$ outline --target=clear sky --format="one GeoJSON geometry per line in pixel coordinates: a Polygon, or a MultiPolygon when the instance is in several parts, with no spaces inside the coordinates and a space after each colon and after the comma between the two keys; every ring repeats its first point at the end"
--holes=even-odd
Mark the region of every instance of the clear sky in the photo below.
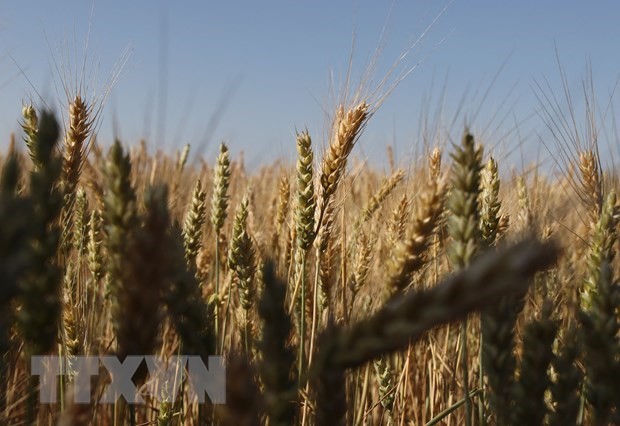
{"type": "Polygon", "coordinates": [[[330,81],[333,74],[337,86],[346,71],[354,34],[353,74],[359,77],[385,34],[375,77],[379,80],[387,70],[437,18],[417,47],[401,62],[399,72],[418,65],[377,111],[361,140],[358,154],[372,160],[385,158],[385,145],[392,142],[401,161],[416,152],[421,131],[420,115],[427,112],[432,122],[445,93],[443,119],[447,126],[462,102],[463,108],[454,125],[456,138],[465,121],[481,133],[502,142],[504,154],[519,145],[529,159],[534,155],[549,156],[540,146],[539,134],[544,136],[544,123],[536,113],[540,106],[535,85],[547,81],[558,95],[562,92],[555,47],[578,102],[588,60],[592,62],[594,82],[604,105],[620,74],[620,1],[535,0],[507,1],[492,0],[416,1],[335,0],[329,1],[194,1],[116,0],[0,1],[0,136],[7,141],[9,132],[17,130],[22,100],[37,99],[35,88],[50,105],[60,96],[55,87],[64,80],[54,64],[68,64],[72,76],[80,75],[84,44],[90,27],[87,68],[89,89],[100,88],[127,48],[132,50],[107,100],[98,132],[105,144],[116,135],[129,144],[144,137],[153,147],[171,149],[190,143],[211,159],[220,140],[226,140],[234,153],[244,149],[249,166],[278,158],[293,159],[295,129],[307,127],[320,144],[325,130],[324,110],[334,106],[330,81]]]}

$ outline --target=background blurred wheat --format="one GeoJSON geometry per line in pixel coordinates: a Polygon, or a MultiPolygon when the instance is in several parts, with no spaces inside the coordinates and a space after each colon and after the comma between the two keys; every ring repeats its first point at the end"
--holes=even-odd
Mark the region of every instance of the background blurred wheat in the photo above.
{"type": "MultiPolygon", "coordinates": [[[[92,133],[96,117],[87,100],[77,95],[69,105],[69,122],[62,126],[51,113],[29,105],[23,108],[24,151],[13,145],[2,157],[0,196],[0,415],[1,424],[49,424],[268,425],[548,424],[555,425],[620,423],[620,342],[618,333],[617,184],[615,172],[602,170],[595,139],[574,146],[562,176],[552,179],[538,174],[508,175],[466,129],[459,144],[439,139],[417,163],[383,173],[366,164],[356,164],[352,152],[375,108],[369,99],[336,107],[326,151],[319,152],[309,130],[297,134],[297,165],[270,164],[250,173],[223,143],[212,165],[188,166],[189,146],[175,156],[148,154],[144,144],[128,149],[117,140],[105,154],[92,133]],[[92,404],[74,404],[72,375],[60,381],[62,400],[49,406],[38,404],[38,378],[30,373],[30,356],[49,354],[71,358],[80,355],[199,355],[224,355],[227,361],[227,404],[197,404],[181,396],[170,404],[145,395],[147,405],[95,403],[109,380],[104,373],[94,382],[92,404]],[[451,161],[438,148],[447,146],[451,161]]],[[[143,365],[132,378],[139,387],[149,378],[143,365]]]]}

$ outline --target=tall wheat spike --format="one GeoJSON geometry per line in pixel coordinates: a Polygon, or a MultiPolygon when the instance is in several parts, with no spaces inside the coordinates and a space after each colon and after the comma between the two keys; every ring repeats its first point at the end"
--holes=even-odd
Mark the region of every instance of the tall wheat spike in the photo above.
{"type": "MultiPolygon", "coordinates": [[[[501,300],[496,307],[491,307],[481,312],[480,321],[481,326],[479,366],[480,370],[479,385],[483,390],[485,374],[495,391],[491,397],[496,399],[490,402],[500,417],[509,410],[509,398],[503,398],[500,389],[508,389],[514,373],[514,358],[512,354],[513,342],[513,330],[516,320],[516,311],[512,298],[506,298],[501,300]],[[488,366],[489,372],[484,368],[488,366]]],[[[497,243],[501,203],[499,199],[500,183],[497,162],[490,156],[485,166],[481,173],[480,210],[480,244],[482,249],[488,249],[497,243]]],[[[486,416],[485,408],[486,402],[486,394],[482,391],[478,405],[480,422],[484,423],[486,416]]],[[[497,422],[502,423],[501,417],[497,422]]]]}
{"type": "Polygon", "coordinates": [[[527,186],[524,176],[519,176],[516,183],[517,187],[518,205],[519,207],[517,219],[520,232],[531,232],[534,220],[531,207],[531,203],[527,186]]]}
{"type": "Polygon", "coordinates": [[[255,289],[255,285],[254,281],[256,269],[255,251],[247,227],[249,197],[246,194],[242,199],[236,213],[233,225],[233,234],[231,239],[228,257],[228,264],[231,271],[233,271],[237,279],[236,283],[238,288],[240,304],[243,311],[243,318],[244,342],[246,353],[249,353],[250,339],[250,310],[254,301],[255,289]]]}
{"type": "Polygon", "coordinates": [[[373,259],[373,242],[364,234],[366,233],[360,231],[357,238],[356,245],[356,252],[353,261],[353,266],[351,275],[349,279],[348,285],[352,293],[352,297],[350,303],[353,304],[355,300],[355,297],[362,288],[366,281],[370,272],[371,266],[373,259]]]}
{"type": "Polygon", "coordinates": [[[617,228],[620,218],[620,210],[616,203],[616,196],[615,191],[611,191],[606,198],[599,217],[592,231],[590,250],[587,259],[587,276],[581,290],[581,309],[587,312],[590,308],[592,299],[597,290],[600,280],[601,266],[606,263],[611,264],[615,256],[614,245],[617,239],[617,228]]]}
{"type": "Polygon", "coordinates": [[[300,251],[307,251],[310,247],[314,238],[314,217],[316,204],[313,177],[313,155],[311,138],[307,131],[304,131],[297,136],[297,182],[295,212],[295,220],[297,231],[297,246],[300,251]]]}
{"type": "Polygon", "coordinates": [[[581,175],[581,183],[582,187],[579,193],[582,194],[582,199],[588,211],[591,222],[595,224],[601,212],[604,200],[602,178],[600,170],[600,161],[597,152],[592,150],[586,150],[578,153],[579,160],[578,164],[581,175]]]}
{"type": "Polygon", "coordinates": [[[434,180],[439,179],[441,175],[442,153],[441,149],[435,147],[430,155],[429,164],[429,179],[434,180]]]}
{"type": "Polygon", "coordinates": [[[213,193],[211,201],[211,221],[216,232],[220,232],[224,224],[227,215],[228,201],[229,197],[228,192],[231,174],[229,153],[226,144],[221,143],[216,166],[214,171],[213,184],[213,193]]]}
{"type": "Polygon", "coordinates": [[[63,283],[63,313],[62,311],[63,329],[61,335],[65,354],[71,359],[83,352],[83,342],[82,335],[84,326],[77,320],[78,316],[78,294],[76,288],[76,276],[74,262],[69,262],[66,268],[63,283]]]}
{"type": "Polygon", "coordinates": [[[231,169],[228,148],[223,142],[220,147],[213,178],[213,192],[211,202],[211,222],[214,228],[215,240],[215,257],[214,262],[215,284],[215,306],[214,313],[215,328],[214,332],[216,341],[218,339],[219,327],[219,300],[216,300],[220,293],[220,257],[221,253],[220,242],[220,235],[227,216],[228,201],[229,199],[228,191],[230,183],[231,169]]]}
{"type": "Polygon", "coordinates": [[[130,180],[131,168],[129,154],[125,154],[120,141],[116,141],[108,153],[105,172],[107,183],[104,217],[106,235],[107,261],[107,272],[109,281],[111,300],[111,316],[117,337],[124,336],[117,341],[119,354],[130,355],[132,332],[123,328],[129,325],[125,320],[126,314],[125,308],[129,307],[133,298],[141,296],[133,292],[131,288],[135,279],[133,266],[130,261],[135,248],[138,221],[135,191],[130,180]]]}
{"type": "Polygon", "coordinates": [[[330,306],[330,302],[332,290],[335,280],[335,276],[334,272],[337,254],[337,248],[333,236],[335,232],[335,209],[333,201],[328,204],[325,212],[322,226],[321,226],[316,243],[317,249],[317,265],[319,277],[319,307],[322,312],[330,306]]]}
{"type": "MultiPolygon", "coordinates": [[[[26,274],[20,282],[17,302],[20,307],[16,315],[17,323],[26,347],[25,352],[26,360],[33,355],[44,355],[49,353],[55,348],[62,311],[62,273],[58,261],[58,254],[61,231],[58,223],[62,207],[62,196],[58,188],[62,162],[55,152],[60,132],[58,123],[52,112],[42,111],[38,121],[38,128],[30,134],[26,131],[27,136],[26,140],[34,167],[30,177],[30,206],[22,212],[30,221],[31,230],[26,235],[29,240],[30,247],[28,255],[32,263],[26,274]]],[[[27,413],[25,421],[31,423],[35,422],[39,379],[37,375],[30,375],[27,379],[27,413]]],[[[37,121],[32,108],[28,113],[31,124],[37,121]]]]}
{"type": "Polygon", "coordinates": [[[37,152],[40,147],[38,139],[39,120],[37,112],[34,106],[29,104],[23,106],[22,111],[23,122],[20,124],[24,132],[24,141],[28,149],[29,155],[32,161],[34,171],[38,170],[42,165],[41,160],[41,153],[37,152]]]}
{"type": "Polygon", "coordinates": [[[500,182],[497,163],[491,156],[481,173],[480,218],[481,242],[487,247],[491,246],[496,242],[500,220],[499,211],[501,207],[501,203],[499,199],[500,182]]]}
{"type": "Polygon", "coordinates": [[[615,256],[615,246],[617,239],[617,228],[620,217],[615,191],[611,190],[604,199],[598,155],[592,150],[579,153],[579,167],[581,172],[583,199],[589,214],[591,234],[589,251],[587,255],[586,270],[586,278],[580,290],[580,305],[581,341],[585,348],[586,370],[585,391],[592,408],[592,419],[595,424],[606,424],[614,421],[611,413],[620,406],[620,400],[617,396],[620,389],[617,382],[620,377],[620,363],[617,357],[620,340],[617,336],[620,325],[615,313],[620,306],[620,291],[611,266],[615,256]]]}
{"type": "Polygon", "coordinates": [[[580,340],[583,346],[585,369],[586,373],[585,386],[585,393],[592,410],[592,424],[604,424],[615,423],[613,412],[620,407],[620,387],[618,379],[620,378],[620,364],[618,357],[620,323],[617,316],[617,312],[620,305],[620,287],[614,277],[611,265],[604,259],[599,268],[598,284],[596,290],[589,299],[590,304],[587,311],[579,311],[578,316],[581,327],[581,333],[580,340]]]}
{"type": "Polygon", "coordinates": [[[409,231],[404,240],[398,242],[388,264],[388,274],[387,287],[388,297],[404,290],[412,280],[413,274],[421,269],[426,262],[424,257],[431,242],[432,234],[442,213],[444,205],[444,184],[433,180],[420,198],[416,217],[409,231]]]}
{"type": "Polygon", "coordinates": [[[206,192],[202,187],[201,181],[199,179],[193,188],[191,201],[189,209],[185,218],[183,231],[186,259],[190,268],[195,268],[198,254],[202,246],[203,228],[206,221],[206,192]]]}
{"type": "Polygon", "coordinates": [[[70,241],[73,232],[80,232],[76,229],[74,229],[72,221],[75,198],[75,193],[80,177],[83,163],[88,150],[88,140],[91,133],[93,124],[92,113],[92,109],[78,94],[69,105],[69,123],[64,141],[64,155],[61,180],[62,190],[64,199],[63,204],[62,222],[63,224],[63,235],[62,240],[65,245],[70,241]]]}
{"type": "Polygon", "coordinates": [[[299,287],[299,299],[294,301],[296,314],[298,318],[298,329],[300,342],[299,347],[299,374],[301,375],[305,359],[306,325],[307,294],[306,283],[306,262],[307,252],[311,247],[315,237],[315,223],[314,219],[316,203],[313,176],[313,158],[312,143],[309,132],[305,131],[297,135],[297,182],[295,212],[296,236],[294,288],[293,294],[294,298],[299,287]]]}
{"type": "Polygon", "coordinates": [[[391,241],[396,244],[397,243],[404,239],[406,232],[407,218],[408,220],[410,205],[411,203],[407,195],[408,194],[403,194],[398,203],[391,213],[391,218],[388,224],[389,236],[391,241]]]}
{"type": "MultiPolygon", "coordinates": [[[[466,131],[462,139],[462,146],[455,146],[455,151],[452,155],[454,162],[452,167],[451,192],[448,206],[450,213],[448,220],[448,231],[452,241],[447,250],[449,258],[454,268],[461,269],[469,264],[476,253],[480,239],[479,223],[480,219],[479,199],[480,189],[480,173],[482,169],[482,148],[475,146],[473,136],[466,131]]],[[[471,425],[472,404],[469,396],[469,373],[467,364],[468,356],[468,329],[466,319],[461,326],[461,356],[466,414],[466,425],[471,425]]]]}
{"type": "Polygon", "coordinates": [[[101,248],[102,244],[101,228],[102,222],[101,212],[96,209],[91,212],[89,223],[87,249],[87,258],[89,270],[93,279],[95,282],[99,281],[103,278],[104,270],[104,262],[101,248]]]}
{"type": "Polygon", "coordinates": [[[181,172],[184,170],[188,159],[191,146],[190,144],[186,144],[178,158],[177,166],[176,166],[178,171],[181,172]]]}
{"type": "Polygon", "coordinates": [[[60,175],[61,161],[55,154],[55,149],[59,136],[59,126],[55,118],[51,113],[43,111],[38,121],[38,127],[34,139],[29,140],[31,144],[30,153],[36,167],[30,177],[30,196],[32,201],[31,232],[27,234],[31,237],[31,253],[32,267],[28,272],[28,276],[21,282],[20,297],[21,308],[17,315],[23,337],[31,354],[46,354],[52,350],[56,339],[61,310],[61,288],[62,276],[57,259],[58,246],[60,239],[60,229],[57,222],[61,211],[62,198],[57,186],[60,175]]]}
{"type": "Polygon", "coordinates": [[[89,215],[88,212],[88,200],[86,192],[81,187],[76,191],[75,212],[74,216],[75,218],[74,228],[76,232],[74,232],[72,244],[74,249],[78,255],[80,259],[86,252],[88,240],[89,215]]]}
{"type": "Polygon", "coordinates": [[[281,251],[280,241],[283,228],[287,219],[290,199],[290,186],[288,177],[282,176],[279,182],[278,196],[274,230],[272,240],[272,246],[276,254],[275,259],[279,258],[281,251]]]}
{"type": "Polygon", "coordinates": [[[335,193],[345,172],[346,168],[347,160],[359,136],[369,117],[369,110],[370,106],[366,102],[362,102],[347,111],[342,105],[337,109],[334,123],[333,132],[328,149],[325,153],[321,165],[321,170],[319,178],[321,186],[321,191],[319,199],[319,225],[321,224],[322,218],[331,198],[335,193]]]}

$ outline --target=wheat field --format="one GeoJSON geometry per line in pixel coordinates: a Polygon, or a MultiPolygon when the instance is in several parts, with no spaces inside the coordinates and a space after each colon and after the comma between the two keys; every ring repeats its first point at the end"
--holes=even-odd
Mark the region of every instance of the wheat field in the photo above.
{"type": "Polygon", "coordinates": [[[602,168],[596,138],[565,147],[565,172],[557,176],[532,171],[516,173],[477,141],[475,130],[465,129],[459,139],[434,141],[412,165],[393,160],[385,172],[356,158],[355,147],[376,107],[368,99],[336,106],[325,149],[312,139],[321,129],[302,130],[292,142],[298,150],[295,165],[279,161],[251,171],[221,143],[217,157],[190,161],[190,146],[172,156],[117,141],[107,149],[95,139],[96,112],[89,100],[77,94],[69,105],[67,124],[45,109],[26,104],[22,112],[23,140],[14,140],[2,155],[0,186],[0,424],[121,425],[525,425],[620,424],[620,355],[617,241],[618,212],[616,172],[602,168]],[[151,376],[142,363],[131,378],[145,402],[137,405],[121,397],[112,404],[99,399],[112,379],[103,369],[91,377],[90,399],[77,403],[76,363],[57,382],[57,401],[42,404],[39,395],[42,384],[31,363],[32,356],[57,356],[69,361],[85,356],[116,356],[121,362],[131,356],[196,356],[207,362],[209,356],[222,355],[226,366],[225,403],[198,402],[188,397],[188,382],[162,384],[180,389],[175,399],[158,398],[145,387],[151,376]]]}

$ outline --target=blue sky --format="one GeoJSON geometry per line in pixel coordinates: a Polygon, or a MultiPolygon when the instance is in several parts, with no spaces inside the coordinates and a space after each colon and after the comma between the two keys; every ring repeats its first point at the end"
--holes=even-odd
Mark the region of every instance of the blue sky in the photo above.
{"type": "Polygon", "coordinates": [[[320,145],[325,138],[325,111],[334,108],[330,74],[339,82],[346,71],[354,34],[353,75],[360,76],[380,41],[383,28],[385,46],[378,60],[377,80],[437,17],[426,36],[400,65],[399,72],[418,65],[378,110],[362,137],[357,154],[372,161],[382,161],[387,143],[392,143],[401,162],[420,152],[421,116],[426,112],[432,122],[444,97],[442,119],[447,127],[462,104],[451,134],[457,138],[465,120],[494,146],[500,156],[516,150],[529,159],[550,156],[540,143],[546,128],[538,114],[535,84],[547,80],[556,93],[562,93],[555,47],[578,105],[588,60],[592,63],[594,81],[602,104],[606,103],[620,73],[618,54],[620,5],[617,1],[529,0],[508,2],[495,0],[413,1],[229,1],[83,1],[31,2],[0,1],[0,136],[7,141],[9,132],[17,130],[22,100],[37,99],[35,88],[49,104],[57,102],[57,86],[63,80],[53,64],[69,63],[74,76],[80,74],[84,43],[91,22],[87,61],[88,87],[98,89],[128,47],[132,51],[104,107],[99,132],[104,144],[116,136],[131,145],[143,137],[155,148],[173,149],[189,143],[204,156],[214,157],[217,144],[225,139],[235,153],[243,150],[249,165],[257,165],[276,158],[293,159],[295,129],[307,127],[320,145]]]}

